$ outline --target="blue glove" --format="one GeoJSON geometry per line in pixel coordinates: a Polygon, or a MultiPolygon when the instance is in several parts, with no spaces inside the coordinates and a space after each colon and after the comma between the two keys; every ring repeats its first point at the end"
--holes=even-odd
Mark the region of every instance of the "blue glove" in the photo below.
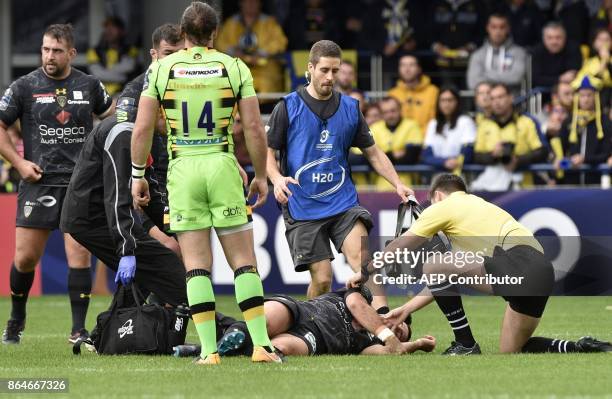
{"type": "Polygon", "coordinates": [[[135,274],[136,268],[136,256],[123,256],[120,260],[118,269],[116,274],[115,281],[117,284],[120,280],[123,285],[130,284],[135,274]]]}

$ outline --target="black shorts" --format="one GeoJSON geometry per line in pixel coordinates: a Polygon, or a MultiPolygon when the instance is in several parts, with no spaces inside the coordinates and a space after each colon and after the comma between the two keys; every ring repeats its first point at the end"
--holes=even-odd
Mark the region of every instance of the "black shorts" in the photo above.
{"type": "MultiPolygon", "coordinates": [[[[187,303],[185,272],[184,265],[174,252],[146,234],[133,231],[136,241],[136,267],[135,280],[139,286],[146,290],[154,293],[164,302],[174,306],[187,303]]],[[[112,237],[106,225],[75,233],[70,233],[73,238],[87,249],[111,269],[117,271],[120,257],[116,252],[112,237]]]]}
{"type": "Polygon", "coordinates": [[[55,186],[44,186],[21,181],[19,186],[17,203],[16,224],[17,227],[24,227],[46,229],[53,230],[59,227],[62,205],[67,191],[67,187],[55,186]]]}
{"type": "Polygon", "coordinates": [[[499,278],[509,277],[523,277],[522,283],[518,285],[493,285],[493,294],[501,296],[507,301],[512,309],[519,313],[538,318],[542,316],[545,306],[554,286],[554,270],[552,264],[542,253],[527,245],[518,245],[506,251],[496,246],[492,257],[485,257],[484,267],[487,273],[499,278]]]}
{"type": "Polygon", "coordinates": [[[341,252],[343,242],[359,219],[364,225],[369,233],[373,225],[371,214],[364,207],[356,206],[340,214],[319,220],[297,221],[291,218],[286,208],[282,208],[286,230],[286,238],[288,242],[296,272],[307,271],[311,263],[327,259],[334,260],[330,244],[331,239],[337,251],[341,252]]]}
{"type": "Polygon", "coordinates": [[[277,295],[266,297],[264,301],[273,301],[278,302],[286,306],[292,317],[292,323],[291,327],[286,333],[301,339],[308,346],[309,355],[319,355],[327,353],[324,338],[314,321],[315,315],[308,308],[301,306],[300,302],[286,295],[278,294],[277,295]]]}

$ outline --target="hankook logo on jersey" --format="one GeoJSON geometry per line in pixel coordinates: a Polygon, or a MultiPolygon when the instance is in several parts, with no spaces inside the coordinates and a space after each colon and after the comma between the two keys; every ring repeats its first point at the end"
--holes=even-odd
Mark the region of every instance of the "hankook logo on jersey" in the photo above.
{"type": "Polygon", "coordinates": [[[203,78],[218,77],[222,76],[222,68],[218,67],[214,68],[194,67],[188,68],[178,68],[174,70],[174,76],[178,78],[203,78]]]}
{"type": "Polygon", "coordinates": [[[54,197],[49,195],[45,195],[38,198],[37,197],[37,201],[41,204],[46,207],[53,207],[55,204],[56,206],[57,201],[54,197]]]}

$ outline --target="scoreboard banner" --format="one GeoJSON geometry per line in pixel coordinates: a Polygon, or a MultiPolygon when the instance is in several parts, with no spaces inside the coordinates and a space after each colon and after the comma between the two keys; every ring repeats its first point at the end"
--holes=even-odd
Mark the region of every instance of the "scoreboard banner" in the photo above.
{"type": "MultiPolygon", "coordinates": [[[[612,295],[612,191],[597,189],[544,189],[491,193],[476,193],[484,198],[502,207],[537,235],[558,238],[547,254],[556,267],[556,293],[574,295],[612,295]],[[564,265],[557,265],[562,257],[564,265]]],[[[259,272],[263,280],[266,293],[304,294],[310,278],[308,272],[295,273],[286,239],[283,218],[271,194],[267,203],[253,214],[255,246],[259,272]]],[[[67,271],[62,235],[56,230],[51,236],[40,264],[32,294],[55,294],[66,293],[67,271]]],[[[16,195],[9,194],[0,196],[0,233],[2,237],[0,256],[0,295],[9,295],[9,271],[14,252],[14,239],[16,195]]],[[[371,212],[375,225],[370,236],[375,240],[394,235],[399,198],[394,193],[360,193],[360,204],[371,212]]],[[[213,268],[213,280],[217,293],[233,293],[233,274],[226,262],[217,237],[212,233],[214,263],[213,268]]],[[[336,254],[336,259],[332,262],[335,288],[341,286],[352,273],[342,254],[336,254]]],[[[417,191],[416,196],[421,203],[426,203],[426,191],[417,191]]],[[[381,247],[384,243],[373,243],[372,247],[381,247]]],[[[112,271],[108,283],[112,287],[112,271]]]]}

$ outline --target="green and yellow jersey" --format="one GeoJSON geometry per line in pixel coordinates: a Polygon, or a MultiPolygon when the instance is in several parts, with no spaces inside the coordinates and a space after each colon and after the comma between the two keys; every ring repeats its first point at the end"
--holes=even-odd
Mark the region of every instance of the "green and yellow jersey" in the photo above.
{"type": "Polygon", "coordinates": [[[253,78],[247,66],[240,60],[215,50],[204,47],[194,47],[189,49],[179,51],[151,64],[144,85],[142,95],[157,99],[160,103],[166,121],[168,133],[168,149],[171,159],[183,155],[194,155],[224,152],[234,153],[232,133],[232,128],[238,101],[243,98],[251,97],[256,95],[253,85],[253,78]]]}

